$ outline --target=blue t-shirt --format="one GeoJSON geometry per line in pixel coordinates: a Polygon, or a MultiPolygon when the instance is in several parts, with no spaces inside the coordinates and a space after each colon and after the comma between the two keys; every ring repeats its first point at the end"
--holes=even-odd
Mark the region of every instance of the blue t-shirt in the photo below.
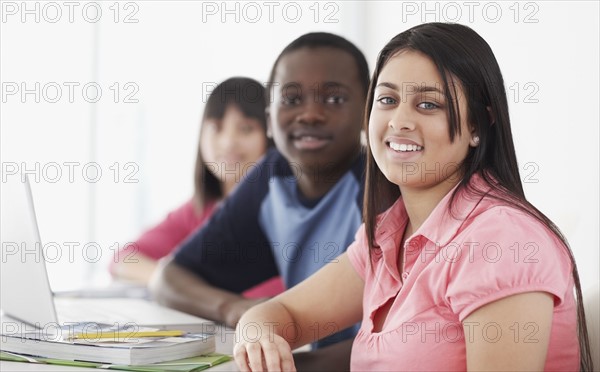
{"type": "MultiPolygon", "coordinates": [[[[245,178],[212,217],[207,224],[188,239],[175,254],[175,262],[200,276],[210,284],[223,289],[239,293],[277,275],[281,275],[287,288],[294,286],[343,253],[353,240],[361,221],[365,160],[363,155],[358,156],[351,169],[340,178],[327,194],[317,200],[306,200],[299,192],[297,181],[287,160],[274,148],[268,152],[265,157],[245,178]]],[[[322,346],[355,336],[358,327],[352,327],[317,343],[322,346]]]]}

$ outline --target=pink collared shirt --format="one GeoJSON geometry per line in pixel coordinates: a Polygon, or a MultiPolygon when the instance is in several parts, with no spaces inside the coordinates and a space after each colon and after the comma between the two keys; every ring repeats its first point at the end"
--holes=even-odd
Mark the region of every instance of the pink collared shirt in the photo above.
{"type": "MultiPolygon", "coordinates": [[[[451,193],[446,195],[423,224],[405,243],[403,270],[398,267],[399,246],[407,221],[407,214],[401,197],[381,218],[376,231],[376,239],[381,251],[373,252],[371,269],[364,225],[357,231],[356,240],[348,249],[348,255],[353,266],[365,282],[362,325],[355,339],[352,350],[351,369],[359,371],[466,370],[466,349],[465,338],[474,332],[483,332],[485,339],[493,342],[496,337],[518,337],[520,342],[535,342],[535,324],[516,324],[512,334],[499,335],[495,324],[467,324],[467,335],[463,329],[463,320],[476,309],[492,302],[514,294],[536,291],[547,292],[554,296],[554,313],[545,370],[576,371],[579,367],[579,349],[577,335],[576,305],[573,293],[572,265],[564,246],[546,227],[529,215],[514,208],[502,205],[491,197],[469,196],[462,190],[457,196],[450,214],[448,208],[451,193]],[[374,321],[377,310],[393,298],[394,299],[380,332],[374,332],[374,321]]],[[[475,176],[471,182],[483,186],[482,180],[475,176]]]]}

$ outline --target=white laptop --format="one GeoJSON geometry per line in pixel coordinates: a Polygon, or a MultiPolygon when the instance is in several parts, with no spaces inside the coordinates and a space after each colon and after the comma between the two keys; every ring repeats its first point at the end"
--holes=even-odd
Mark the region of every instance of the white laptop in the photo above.
{"type": "Polygon", "coordinates": [[[49,282],[33,202],[29,178],[12,175],[2,185],[0,202],[1,216],[0,236],[2,243],[2,258],[0,262],[0,306],[3,313],[2,317],[3,327],[7,319],[13,319],[41,329],[50,326],[67,326],[73,323],[99,323],[123,326],[130,324],[137,326],[164,329],[174,329],[192,332],[209,333],[215,329],[212,322],[168,308],[140,298],[78,298],[54,297],[49,282]],[[29,254],[20,254],[25,248],[29,254]]]}

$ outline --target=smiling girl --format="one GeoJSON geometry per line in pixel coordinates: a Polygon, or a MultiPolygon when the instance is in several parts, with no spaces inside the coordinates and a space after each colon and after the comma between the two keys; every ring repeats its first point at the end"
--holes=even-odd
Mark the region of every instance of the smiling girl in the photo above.
{"type": "Polygon", "coordinates": [[[346,253],[304,282],[277,297],[248,311],[238,323],[238,340],[234,352],[240,370],[294,370],[290,350],[312,340],[314,328],[324,328],[332,323],[341,328],[362,319],[362,326],[353,344],[351,368],[359,370],[591,370],[579,281],[573,256],[562,234],[550,220],[526,200],[520,180],[510,126],[506,94],[500,69],[489,45],[469,27],[454,24],[429,23],[415,27],[395,36],[380,53],[367,100],[368,141],[367,172],[364,206],[364,222],[346,253]]]}
{"type": "MultiPolygon", "coordinates": [[[[157,266],[157,260],[170,254],[180,244],[207,221],[224,198],[231,194],[237,185],[247,173],[247,169],[260,161],[271,144],[267,136],[267,126],[265,113],[266,93],[264,87],[256,80],[244,77],[232,77],[218,84],[208,97],[201,122],[200,139],[197,153],[194,178],[194,194],[192,198],[170,213],[162,222],[143,233],[135,243],[128,244],[119,251],[110,267],[111,273],[115,278],[147,284],[157,266]]],[[[250,297],[261,297],[280,293],[283,289],[280,279],[276,278],[250,290],[245,294],[250,297]]]]}

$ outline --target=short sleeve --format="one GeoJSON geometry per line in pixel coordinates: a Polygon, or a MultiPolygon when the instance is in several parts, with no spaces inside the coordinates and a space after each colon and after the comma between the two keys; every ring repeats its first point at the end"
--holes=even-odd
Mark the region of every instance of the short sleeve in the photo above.
{"type": "Polygon", "coordinates": [[[554,296],[556,305],[561,303],[572,286],[571,277],[572,265],[565,246],[549,229],[529,215],[507,207],[495,207],[479,215],[474,223],[467,227],[461,236],[461,241],[454,242],[454,253],[459,246],[461,254],[455,254],[450,265],[446,298],[452,310],[462,322],[474,310],[492,302],[516,294],[528,292],[546,292],[554,296]]]}
{"type": "Polygon", "coordinates": [[[365,280],[367,264],[369,256],[368,249],[368,245],[366,244],[366,240],[365,225],[361,224],[355,235],[355,239],[353,243],[351,243],[347,250],[349,259],[352,265],[361,278],[365,280]]]}

